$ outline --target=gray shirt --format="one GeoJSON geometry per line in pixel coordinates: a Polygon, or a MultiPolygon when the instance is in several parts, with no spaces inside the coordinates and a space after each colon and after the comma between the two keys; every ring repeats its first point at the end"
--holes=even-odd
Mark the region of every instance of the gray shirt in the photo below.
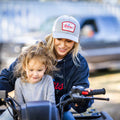
{"type": "Polygon", "coordinates": [[[55,103],[55,98],[54,87],[52,77],[48,75],[44,75],[41,81],[37,83],[34,84],[22,82],[20,78],[17,79],[15,85],[15,98],[16,100],[19,104],[23,104],[24,102],[33,101],[41,101],[45,100],[49,101],[53,103],[55,103]]]}

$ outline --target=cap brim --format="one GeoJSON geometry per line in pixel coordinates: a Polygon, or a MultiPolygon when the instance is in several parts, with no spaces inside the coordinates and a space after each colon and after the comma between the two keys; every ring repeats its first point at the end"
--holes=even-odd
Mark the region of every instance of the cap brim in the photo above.
{"type": "Polygon", "coordinates": [[[65,33],[60,33],[62,32],[58,33],[60,32],[54,32],[53,34],[53,38],[63,38],[71,40],[77,43],[78,43],[78,37],[76,37],[72,35],[65,33]]]}

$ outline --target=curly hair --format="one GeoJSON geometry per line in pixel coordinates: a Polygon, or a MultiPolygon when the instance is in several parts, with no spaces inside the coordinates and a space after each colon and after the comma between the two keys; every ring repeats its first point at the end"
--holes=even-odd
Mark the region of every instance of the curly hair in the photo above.
{"type": "Polygon", "coordinates": [[[37,57],[40,62],[41,62],[45,65],[47,69],[46,68],[45,74],[47,74],[52,75],[53,71],[57,70],[56,66],[55,68],[56,63],[54,55],[52,54],[48,48],[43,42],[39,42],[38,44],[33,45],[29,47],[21,53],[22,54],[18,57],[18,61],[15,67],[14,71],[14,75],[17,77],[21,77],[22,81],[25,82],[26,82],[27,75],[26,74],[25,68],[28,66],[29,62],[32,58],[37,57]]]}

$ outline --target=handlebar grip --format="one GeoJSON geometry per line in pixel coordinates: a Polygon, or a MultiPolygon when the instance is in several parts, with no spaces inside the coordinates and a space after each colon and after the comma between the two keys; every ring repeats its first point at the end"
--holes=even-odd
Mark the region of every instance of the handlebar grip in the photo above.
{"type": "Polygon", "coordinates": [[[87,96],[92,95],[94,95],[105,94],[106,92],[105,88],[101,88],[103,89],[96,89],[90,92],[89,92],[87,96]]]}

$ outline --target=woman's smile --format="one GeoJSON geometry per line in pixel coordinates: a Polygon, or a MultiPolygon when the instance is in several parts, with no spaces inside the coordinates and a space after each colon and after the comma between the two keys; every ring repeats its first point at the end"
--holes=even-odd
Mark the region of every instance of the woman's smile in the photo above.
{"type": "Polygon", "coordinates": [[[65,52],[66,50],[67,49],[59,48],[57,49],[61,52],[65,52]]]}
{"type": "Polygon", "coordinates": [[[75,43],[74,41],[68,39],[60,38],[59,39],[57,38],[56,37],[54,42],[55,44],[54,48],[55,46],[55,50],[57,57],[57,59],[62,59],[72,50],[75,43]]]}

